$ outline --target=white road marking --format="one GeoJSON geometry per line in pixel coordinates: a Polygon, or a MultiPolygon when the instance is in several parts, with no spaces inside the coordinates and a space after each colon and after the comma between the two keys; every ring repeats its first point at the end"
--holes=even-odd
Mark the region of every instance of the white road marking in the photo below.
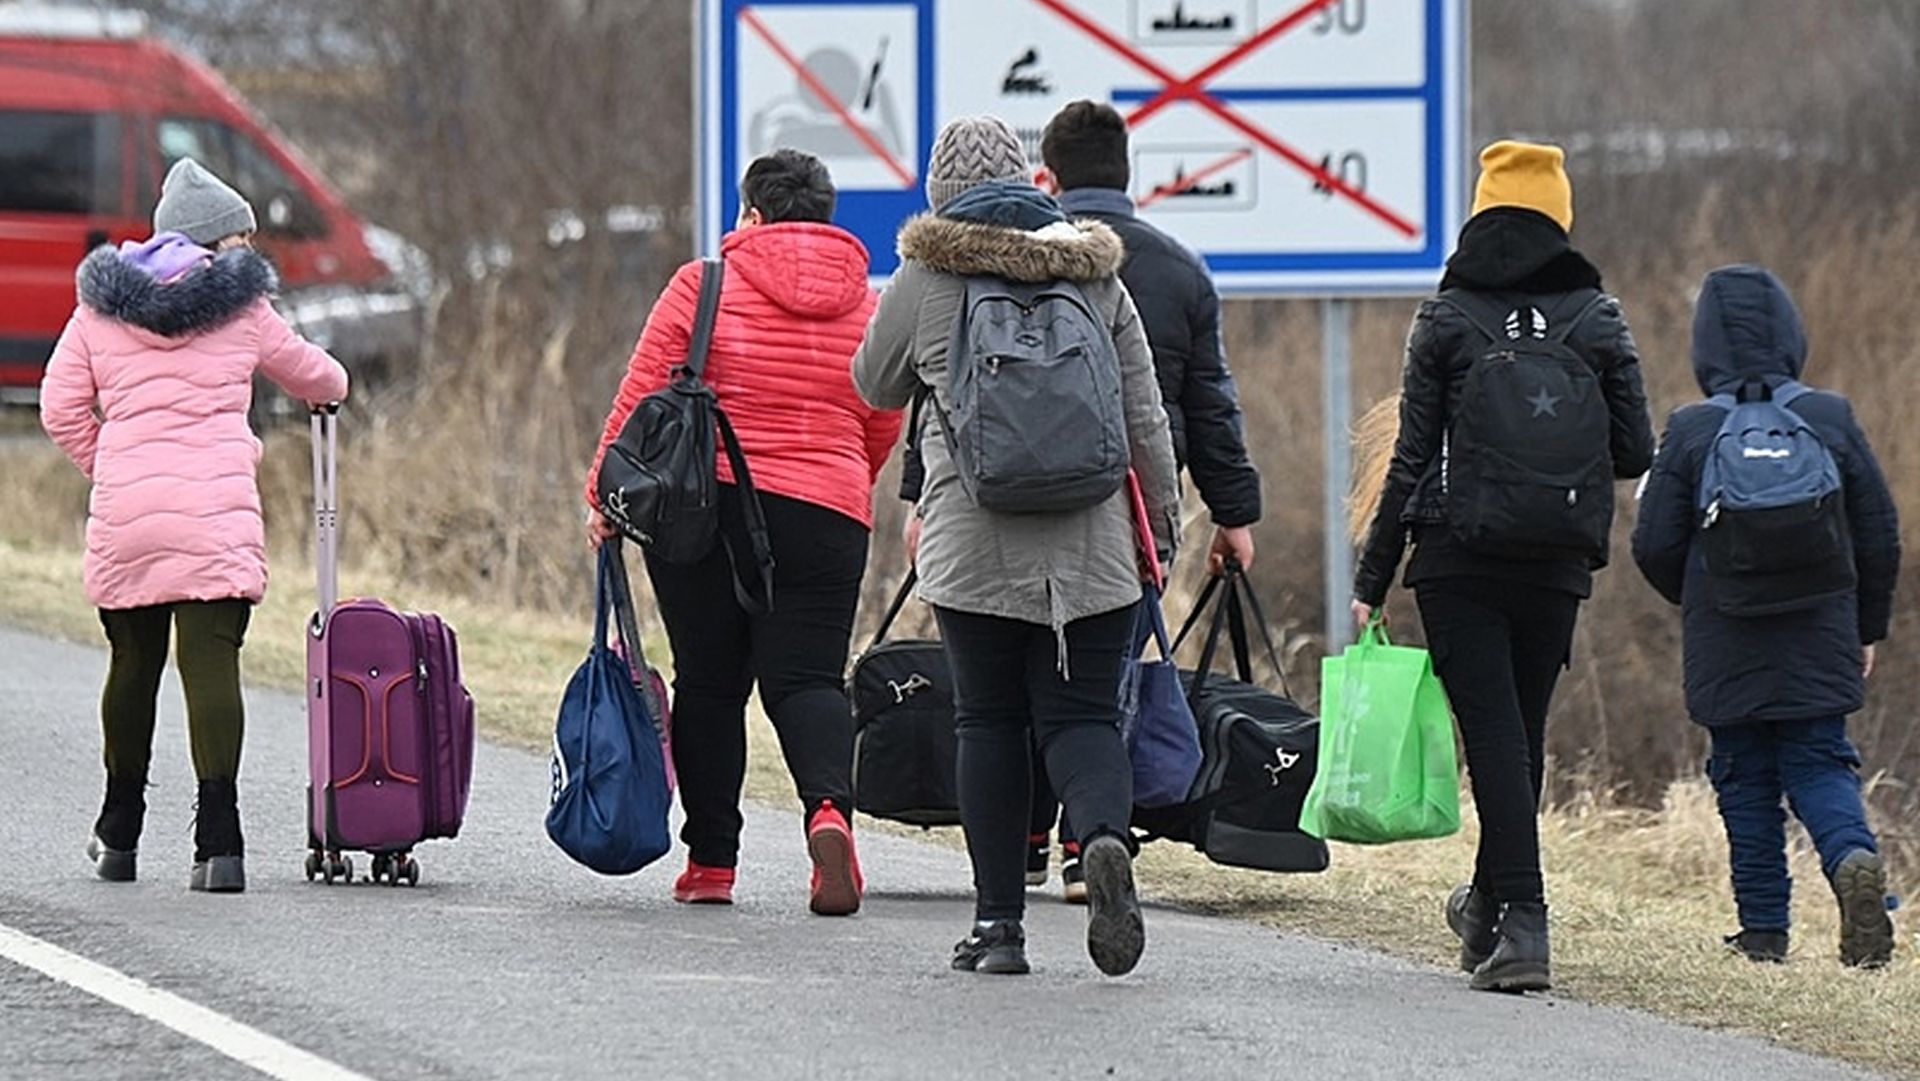
{"type": "Polygon", "coordinates": [[[279,1081],[373,1081],[367,1076],[339,1066],[231,1018],[13,928],[0,923],[0,956],[132,1013],[165,1026],[240,1063],[279,1081]]]}

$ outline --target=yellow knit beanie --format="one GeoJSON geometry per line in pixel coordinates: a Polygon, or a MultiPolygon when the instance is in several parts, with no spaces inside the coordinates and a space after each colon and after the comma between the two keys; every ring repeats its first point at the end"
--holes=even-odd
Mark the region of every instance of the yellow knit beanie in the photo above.
{"type": "Polygon", "coordinates": [[[1503,140],[1489,145],[1480,154],[1481,171],[1476,189],[1472,213],[1476,215],[1491,207],[1510,206],[1533,210],[1545,215],[1570,232],[1573,220],[1572,189],[1564,167],[1564,151],[1557,146],[1503,140]]]}

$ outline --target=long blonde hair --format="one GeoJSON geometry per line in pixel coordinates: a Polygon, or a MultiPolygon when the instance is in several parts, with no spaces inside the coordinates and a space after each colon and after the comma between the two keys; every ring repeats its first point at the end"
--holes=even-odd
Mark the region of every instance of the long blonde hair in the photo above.
{"type": "Polygon", "coordinates": [[[1395,394],[1376,403],[1363,414],[1350,431],[1354,453],[1352,484],[1346,500],[1350,538],[1356,543],[1363,542],[1378,512],[1399,432],[1401,395],[1395,394]]]}

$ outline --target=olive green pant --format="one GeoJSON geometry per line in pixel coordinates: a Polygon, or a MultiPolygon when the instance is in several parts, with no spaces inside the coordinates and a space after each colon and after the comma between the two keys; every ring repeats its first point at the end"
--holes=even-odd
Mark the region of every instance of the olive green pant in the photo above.
{"type": "Polygon", "coordinates": [[[102,702],[105,765],[110,777],[146,780],[156,722],[158,691],[168,656],[170,630],[177,630],[177,665],[185,695],[193,763],[198,780],[237,780],[245,722],[238,661],[252,606],[244,599],[181,602],[130,609],[101,609],[100,617],[111,646],[111,660],[102,702]]]}

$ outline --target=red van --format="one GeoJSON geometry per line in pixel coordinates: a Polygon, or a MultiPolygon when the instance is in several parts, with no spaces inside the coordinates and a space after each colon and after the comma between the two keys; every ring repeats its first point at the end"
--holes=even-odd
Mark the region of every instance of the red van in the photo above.
{"type": "Polygon", "coordinates": [[[236,187],[254,205],[259,222],[256,243],[281,272],[283,311],[302,332],[351,364],[384,359],[418,341],[418,304],[397,278],[405,247],[392,234],[368,225],[211,70],[146,33],[145,19],[138,14],[32,3],[0,3],[0,396],[33,397],[52,348],[75,303],[75,269],[86,253],[100,244],[147,236],[161,178],[176,159],[190,155],[236,187]]]}

